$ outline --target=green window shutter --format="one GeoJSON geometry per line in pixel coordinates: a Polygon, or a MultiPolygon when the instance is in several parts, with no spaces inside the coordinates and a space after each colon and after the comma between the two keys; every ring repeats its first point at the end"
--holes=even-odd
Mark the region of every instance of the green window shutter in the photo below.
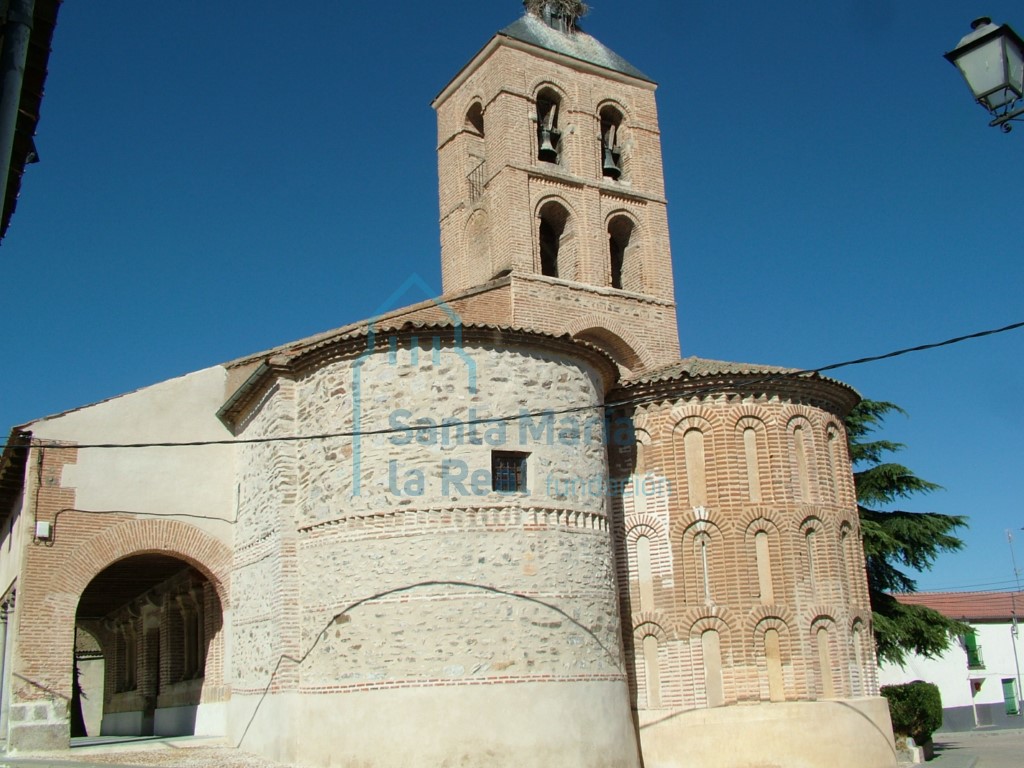
{"type": "Polygon", "coordinates": [[[968,668],[975,669],[983,668],[984,664],[981,653],[981,649],[978,645],[976,636],[974,632],[969,632],[964,635],[964,646],[968,659],[968,668]]]}
{"type": "Polygon", "coordinates": [[[1004,678],[1002,681],[1002,686],[1005,706],[1007,715],[1015,715],[1019,714],[1019,708],[1016,690],[1015,680],[1012,678],[1004,678]]]}

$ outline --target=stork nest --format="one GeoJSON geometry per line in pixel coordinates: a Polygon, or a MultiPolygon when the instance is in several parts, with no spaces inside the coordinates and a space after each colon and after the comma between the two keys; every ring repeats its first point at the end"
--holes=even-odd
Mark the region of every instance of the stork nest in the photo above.
{"type": "Polygon", "coordinates": [[[531,14],[538,16],[542,16],[545,8],[550,6],[561,15],[568,18],[573,23],[590,12],[587,4],[578,0],[525,0],[524,5],[531,14]]]}

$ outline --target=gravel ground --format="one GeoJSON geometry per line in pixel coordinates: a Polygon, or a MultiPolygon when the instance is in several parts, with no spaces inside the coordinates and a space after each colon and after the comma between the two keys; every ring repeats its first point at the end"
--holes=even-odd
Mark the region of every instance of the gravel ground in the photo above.
{"type": "Polygon", "coordinates": [[[175,766],[175,768],[295,768],[281,763],[277,763],[230,747],[173,747],[136,751],[92,751],[85,753],[77,749],[72,755],[76,761],[89,763],[140,766],[175,766]]]}
{"type": "Polygon", "coordinates": [[[44,754],[19,753],[16,757],[0,757],[0,766],[21,766],[39,768],[46,766],[79,766],[102,765],[143,766],[173,766],[177,768],[297,768],[290,764],[278,763],[226,746],[193,746],[162,744],[148,744],[143,747],[123,746],[113,747],[94,747],[75,749],[56,755],[52,753],[44,754]]]}

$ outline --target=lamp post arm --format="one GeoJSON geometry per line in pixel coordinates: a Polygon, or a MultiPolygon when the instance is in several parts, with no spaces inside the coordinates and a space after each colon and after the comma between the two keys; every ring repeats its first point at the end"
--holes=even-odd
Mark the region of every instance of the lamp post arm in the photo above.
{"type": "Polygon", "coordinates": [[[1007,124],[1012,121],[1024,121],[1024,105],[1014,110],[1001,115],[990,122],[990,127],[1000,127],[1005,132],[1009,132],[1012,128],[1007,124]]]}

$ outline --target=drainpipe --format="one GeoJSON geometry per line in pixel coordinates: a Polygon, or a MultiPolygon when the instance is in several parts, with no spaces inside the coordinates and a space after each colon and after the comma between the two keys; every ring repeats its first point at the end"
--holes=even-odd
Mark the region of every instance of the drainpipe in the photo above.
{"type": "MultiPolygon", "coordinates": [[[[4,601],[0,606],[0,727],[6,726],[4,715],[7,709],[6,690],[4,683],[5,679],[5,661],[7,653],[7,636],[9,609],[8,601],[4,601]]],[[[6,728],[0,729],[0,739],[6,740],[6,728]]]]}
{"type": "Polygon", "coordinates": [[[0,59],[0,127],[0,216],[11,201],[7,200],[8,181],[11,171],[13,148],[27,57],[32,29],[35,0],[10,0],[3,33],[3,50],[0,59]]]}

